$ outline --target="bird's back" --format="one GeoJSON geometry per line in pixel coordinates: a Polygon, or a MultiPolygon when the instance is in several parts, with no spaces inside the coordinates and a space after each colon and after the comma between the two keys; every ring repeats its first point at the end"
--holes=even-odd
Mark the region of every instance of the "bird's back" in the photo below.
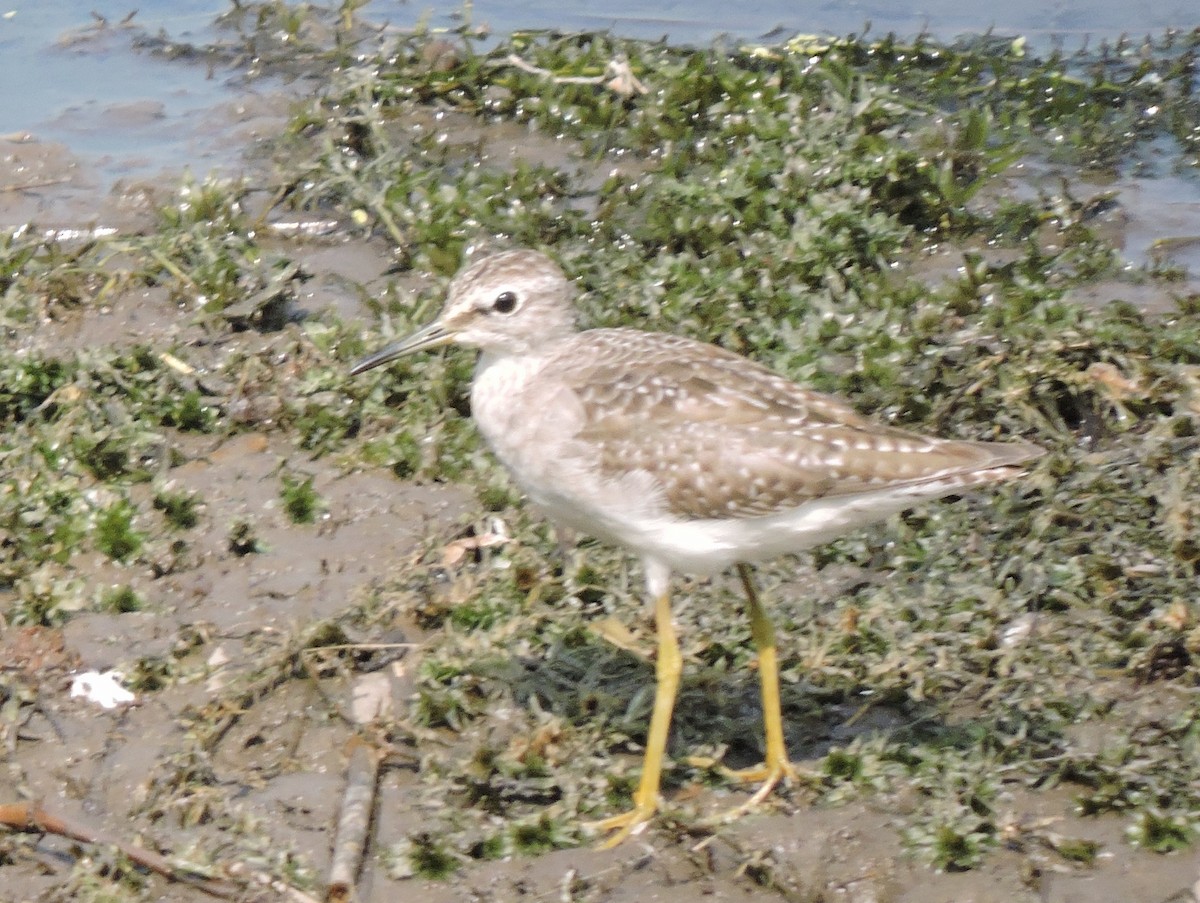
{"type": "Polygon", "coordinates": [[[548,352],[543,370],[570,392],[579,406],[577,439],[591,450],[600,472],[615,475],[639,470],[653,474],[671,514],[690,519],[757,517],[795,507],[813,499],[838,497],[928,484],[933,495],[940,480],[966,485],[996,481],[1042,452],[1027,442],[997,443],[935,439],[871,421],[840,400],[804,388],[750,360],[715,346],[676,336],[625,329],[597,329],[569,336],[548,352]]]}

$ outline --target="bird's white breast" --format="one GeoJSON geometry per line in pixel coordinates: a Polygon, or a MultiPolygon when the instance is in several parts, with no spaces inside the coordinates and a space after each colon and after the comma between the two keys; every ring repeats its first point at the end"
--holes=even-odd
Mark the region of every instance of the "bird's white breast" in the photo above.
{"type": "Polygon", "coordinates": [[[553,450],[571,438],[578,431],[583,414],[567,388],[544,373],[545,363],[541,356],[494,356],[484,353],[479,357],[471,391],[472,416],[491,448],[522,485],[542,483],[554,464],[553,450]]]}
{"type": "Polygon", "coordinates": [[[601,473],[595,449],[578,435],[587,420],[584,409],[575,391],[546,368],[544,358],[537,356],[491,356],[485,353],[479,359],[471,391],[472,415],[487,442],[531,500],[559,522],[592,536],[637,549],[639,537],[638,525],[656,522],[662,515],[661,491],[651,474],[637,470],[615,476],[601,473]]]}

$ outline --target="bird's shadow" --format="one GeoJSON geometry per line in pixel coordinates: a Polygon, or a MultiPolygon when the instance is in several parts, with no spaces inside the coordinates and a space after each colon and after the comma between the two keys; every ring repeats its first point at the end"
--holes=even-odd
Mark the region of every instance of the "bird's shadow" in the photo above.
{"type": "MultiPolygon", "coordinates": [[[[518,704],[538,707],[574,724],[601,724],[614,739],[614,752],[624,745],[640,750],[645,741],[656,690],[654,662],[579,631],[541,657],[511,657],[492,677],[508,684],[518,704]]],[[[791,759],[798,763],[820,760],[833,750],[846,747],[858,739],[875,738],[897,742],[952,742],[958,729],[944,721],[941,710],[929,703],[915,701],[903,693],[880,694],[867,687],[829,689],[810,682],[784,682],[780,688],[786,741],[791,759]]],[[[674,758],[719,751],[721,763],[731,768],[747,768],[763,761],[764,749],[760,687],[756,672],[689,660],[685,664],[674,711],[668,753],[674,758]]]]}

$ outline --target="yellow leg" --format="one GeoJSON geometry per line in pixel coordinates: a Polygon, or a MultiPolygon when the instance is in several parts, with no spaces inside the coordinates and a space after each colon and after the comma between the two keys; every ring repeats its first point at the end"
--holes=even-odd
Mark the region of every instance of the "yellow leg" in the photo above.
{"type": "Polygon", "coordinates": [[[615,832],[601,844],[601,848],[613,847],[640,829],[654,814],[658,808],[660,779],[673,709],[682,668],[682,660],[672,621],[668,593],[662,592],[656,599],[656,617],[658,644],[656,671],[657,683],[654,707],[646,743],[641,779],[633,796],[634,808],[628,812],[600,821],[594,825],[598,830],[615,832]]]}
{"type": "Polygon", "coordinates": [[[729,776],[736,780],[762,782],[759,788],[748,801],[723,815],[722,820],[736,817],[761,803],[782,780],[797,780],[798,772],[789,762],[784,742],[775,633],[769,616],[760,603],[754,590],[749,568],[743,564],[737,564],[737,570],[747,596],[752,635],[758,656],[766,747],[765,764],[756,768],[729,772],[729,776]]]}

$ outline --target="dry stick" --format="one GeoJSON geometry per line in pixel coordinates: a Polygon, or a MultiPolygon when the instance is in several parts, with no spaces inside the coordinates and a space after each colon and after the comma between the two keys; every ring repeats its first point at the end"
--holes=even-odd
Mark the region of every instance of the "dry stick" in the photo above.
{"type": "Polygon", "coordinates": [[[18,192],[36,189],[69,183],[72,179],[68,177],[59,177],[48,179],[4,186],[0,186],[0,192],[18,192]]]}
{"type": "MultiPolygon", "coordinates": [[[[348,743],[347,780],[332,855],[325,903],[348,903],[356,899],[355,883],[369,840],[369,831],[375,804],[378,781],[378,767],[384,754],[357,734],[348,743]]],[[[350,721],[363,730],[375,725],[390,709],[390,681],[382,674],[374,673],[361,676],[355,683],[348,713],[350,721]]]]}
{"type": "Polygon", "coordinates": [[[577,76],[557,76],[552,72],[529,63],[515,54],[508,54],[504,62],[525,72],[547,78],[557,84],[577,84],[600,85],[624,97],[648,93],[648,88],[633,73],[628,61],[622,58],[610,60],[603,74],[595,77],[577,76]]]}
{"type": "Polygon", "coordinates": [[[136,845],[123,842],[105,832],[94,830],[53,815],[36,803],[0,804],[0,824],[22,831],[36,831],[59,835],[82,843],[114,847],[136,864],[169,879],[182,882],[218,898],[233,899],[238,890],[232,883],[215,879],[209,879],[190,874],[161,855],[136,845]]]}
{"type": "Polygon", "coordinates": [[[335,839],[325,903],[347,903],[355,899],[355,881],[365,852],[371,818],[374,807],[380,757],[378,752],[356,736],[351,741],[346,785],[335,839]]]}

